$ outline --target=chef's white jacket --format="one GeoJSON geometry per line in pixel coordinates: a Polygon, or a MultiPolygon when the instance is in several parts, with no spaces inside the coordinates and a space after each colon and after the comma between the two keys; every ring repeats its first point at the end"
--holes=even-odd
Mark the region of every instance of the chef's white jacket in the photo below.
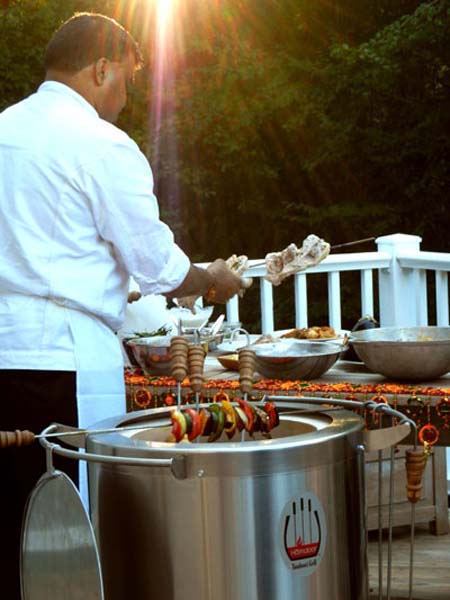
{"type": "Polygon", "coordinates": [[[121,130],[100,118],[95,109],[82,97],[68,86],[49,80],[41,85],[36,93],[0,113],[0,369],[76,370],[80,425],[85,426],[94,420],[114,414],[125,409],[123,381],[122,356],[116,334],[124,317],[130,275],[134,277],[143,293],[163,293],[174,289],[184,280],[189,268],[189,259],[175,243],[170,229],[160,221],[150,166],[134,142],[121,130]]]}

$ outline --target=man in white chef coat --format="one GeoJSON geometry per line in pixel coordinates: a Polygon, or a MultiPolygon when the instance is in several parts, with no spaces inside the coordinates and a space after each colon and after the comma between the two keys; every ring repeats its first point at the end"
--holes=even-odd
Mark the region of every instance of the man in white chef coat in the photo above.
{"type": "MultiPolygon", "coordinates": [[[[125,412],[122,354],[116,334],[125,313],[129,276],[133,276],[143,294],[165,294],[170,296],[207,295],[215,302],[224,303],[240,290],[240,279],[219,259],[206,269],[195,268],[174,241],[172,231],[160,221],[150,165],[135,143],[113,124],[127,100],[127,86],[142,63],[139,48],[128,32],[113,20],[98,14],[77,14],[61,26],[49,42],[45,56],[46,79],[37,92],[0,114],[0,346],[1,430],[28,429],[37,432],[53,421],[86,426],[108,416],[125,412]]],[[[20,598],[18,578],[18,540],[25,499],[39,476],[45,471],[44,452],[37,444],[35,448],[0,450],[2,489],[0,510],[2,597],[12,600],[20,598]]],[[[70,461],[63,468],[76,480],[76,462],[70,461]]]]}

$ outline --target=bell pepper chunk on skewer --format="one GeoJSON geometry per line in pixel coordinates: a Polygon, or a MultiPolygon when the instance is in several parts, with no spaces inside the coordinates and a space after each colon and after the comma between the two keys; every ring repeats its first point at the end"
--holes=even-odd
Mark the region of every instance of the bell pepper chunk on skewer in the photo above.
{"type": "Polygon", "coordinates": [[[228,439],[232,438],[237,428],[237,420],[235,411],[231,403],[227,400],[222,400],[221,404],[222,404],[223,411],[225,416],[225,420],[224,429],[228,439]]]}
{"type": "Polygon", "coordinates": [[[189,441],[193,441],[201,434],[202,428],[202,420],[199,413],[195,410],[191,408],[187,408],[185,412],[187,416],[189,416],[191,423],[190,431],[187,432],[189,441]]]}
{"type": "Polygon", "coordinates": [[[212,404],[208,409],[215,422],[212,428],[211,433],[208,439],[208,442],[213,442],[220,438],[224,428],[225,422],[225,418],[224,413],[221,406],[217,404],[212,404]]]}

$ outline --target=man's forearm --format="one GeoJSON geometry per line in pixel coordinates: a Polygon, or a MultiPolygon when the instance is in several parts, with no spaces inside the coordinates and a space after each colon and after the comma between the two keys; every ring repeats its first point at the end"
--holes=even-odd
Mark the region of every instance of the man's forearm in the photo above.
{"type": "Polygon", "coordinates": [[[203,296],[214,286],[214,277],[212,273],[205,269],[195,266],[191,264],[190,268],[183,282],[174,290],[165,294],[169,298],[190,296],[192,295],[203,296]]]}

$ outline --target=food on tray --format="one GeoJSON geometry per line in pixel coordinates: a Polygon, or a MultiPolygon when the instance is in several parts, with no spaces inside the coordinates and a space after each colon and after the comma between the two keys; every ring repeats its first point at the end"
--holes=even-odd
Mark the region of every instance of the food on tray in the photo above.
{"type": "Polygon", "coordinates": [[[280,252],[274,252],[266,255],[265,260],[267,271],[265,279],[274,285],[278,285],[286,278],[296,273],[316,265],[328,256],[330,249],[330,244],[325,241],[314,234],[310,234],[303,242],[302,246],[299,250],[293,242],[286,248],[280,252]]]}
{"type": "Polygon", "coordinates": [[[282,338],[309,339],[307,340],[323,339],[327,339],[334,338],[338,337],[336,331],[333,327],[329,326],[314,326],[307,328],[296,328],[280,336],[282,338]]]}
{"type": "Polygon", "coordinates": [[[197,411],[190,407],[182,411],[175,409],[171,411],[172,429],[167,441],[169,442],[194,441],[197,437],[206,436],[208,442],[213,442],[219,439],[224,431],[230,441],[236,432],[247,431],[251,436],[255,432],[259,432],[266,437],[270,437],[270,431],[279,424],[279,418],[276,406],[270,402],[266,402],[263,407],[238,399],[232,404],[226,393],[218,393],[222,398],[220,403],[214,403],[197,411]]]}

